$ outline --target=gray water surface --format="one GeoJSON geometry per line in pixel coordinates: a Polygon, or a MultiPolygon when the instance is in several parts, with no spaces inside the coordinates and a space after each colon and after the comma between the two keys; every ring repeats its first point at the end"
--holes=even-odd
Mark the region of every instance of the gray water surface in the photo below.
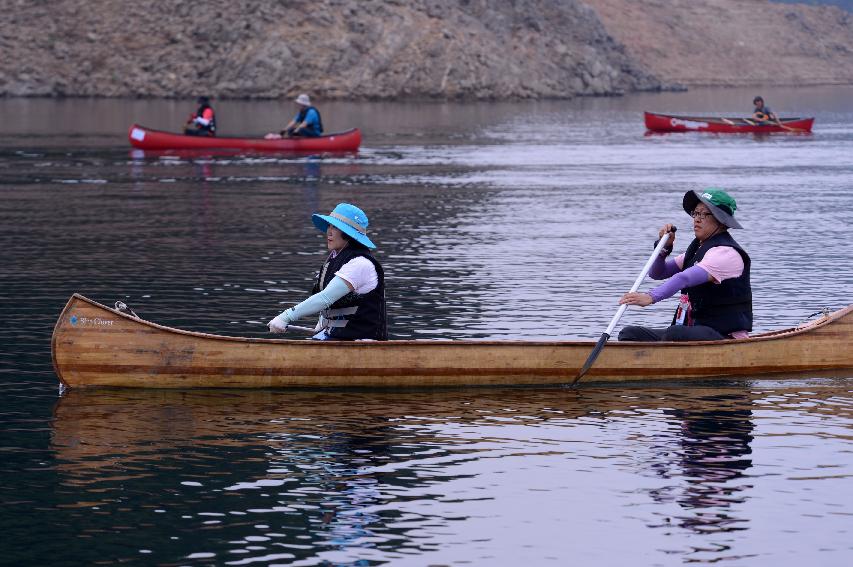
{"type": "MultiPolygon", "coordinates": [[[[448,104],[327,103],[320,106],[328,130],[362,127],[365,142],[359,154],[333,156],[153,154],[130,150],[125,132],[132,122],[177,131],[193,101],[0,99],[0,380],[5,402],[0,410],[0,557],[14,565],[117,563],[172,565],[584,564],[848,565],[853,559],[851,524],[851,379],[834,375],[777,381],[752,377],[698,384],[636,385],[580,390],[499,388],[397,392],[69,391],[59,397],[50,357],[50,332],[63,305],[74,291],[108,304],[121,299],[148,320],[185,329],[239,336],[266,336],[264,323],[285,307],[305,298],[326,251],[309,215],[348,200],[364,208],[387,275],[390,329],[393,338],[597,339],[651,251],[659,225],[677,223],[679,251],[689,242],[691,218],[680,209],[685,190],[718,185],[736,197],[743,230],[733,234],[752,256],[756,332],[796,325],[824,307],[839,308],[852,302],[853,276],[850,212],[853,202],[853,88],[834,87],[764,91],[765,100],[780,114],[816,116],[814,135],[643,135],[642,110],[689,114],[741,114],[751,109],[752,90],[707,90],[556,102],[448,104]]],[[[285,102],[216,101],[222,135],[257,135],[279,129],[293,111],[285,102]]],[[[672,301],[627,312],[621,323],[664,325],[676,304],[672,301]]]]}

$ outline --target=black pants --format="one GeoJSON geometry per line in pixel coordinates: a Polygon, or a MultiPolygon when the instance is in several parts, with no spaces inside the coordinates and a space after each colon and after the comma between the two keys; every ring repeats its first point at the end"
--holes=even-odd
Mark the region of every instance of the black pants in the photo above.
{"type": "Polygon", "coordinates": [[[690,326],[680,325],[673,325],[664,329],[652,329],[640,326],[626,326],[619,332],[618,341],[696,341],[721,340],[729,338],[721,334],[711,327],[699,325],[690,326]]]}
{"type": "Polygon", "coordinates": [[[282,136],[298,137],[320,137],[323,135],[312,130],[300,129],[298,131],[292,128],[285,131],[280,132],[282,136]]]}
{"type": "Polygon", "coordinates": [[[198,128],[186,128],[184,132],[185,135],[194,136],[214,136],[215,134],[211,131],[206,129],[198,128]]]}

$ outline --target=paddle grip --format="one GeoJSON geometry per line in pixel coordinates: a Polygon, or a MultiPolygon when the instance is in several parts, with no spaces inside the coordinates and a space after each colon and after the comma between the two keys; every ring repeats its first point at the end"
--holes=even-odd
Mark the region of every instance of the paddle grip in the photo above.
{"type": "MultiPolygon", "coordinates": [[[[673,225],[671,229],[667,234],[671,233],[675,233],[677,231],[677,227],[673,225]]],[[[654,246],[657,247],[657,246],[660,241],[661,240],[657,240],[656,242],[655,240],[654,246]]]]}

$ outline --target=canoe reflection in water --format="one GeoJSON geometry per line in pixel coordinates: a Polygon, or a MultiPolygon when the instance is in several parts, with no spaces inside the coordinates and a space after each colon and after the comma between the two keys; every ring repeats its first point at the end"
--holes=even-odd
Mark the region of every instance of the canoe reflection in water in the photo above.
{"type": "MultiPolygon", "coordinates": [[[[571,539],[564,534],[603,524],[636,544],[706,562],[727,556],[748,554],[749,538],[731,535],[761,524],[750,504],[759,489],[768,489],[766,474],[750,474],[756,406],[766,424],[777,418],[789,422],[797,394],[784,398],[785,409],[775,408],[758,382],[714,381],[713,387],[693,386],[587,388],[578,391],[559,388],[376,390],[224,390],[70,389],[56,404],[51,447],[58,471],[59,522],[80,527],[84,538],[119,532],[121,526],[139,526],[133,534],[120,533],[128,548],[156,549],[149,564],[177,563],[190,552],[240,553],[255,560],[283,545],[296,558],[326,559],[324,551],[360,550],[336,559],[388,561],[392,553],[428,553],[448,544],[459,553],[475,553],[482,538],[502,545],[501,549],[561,553],[593,544],[587,531],[571,539]],[[163,534],[182,538],[173,550],[163,534]]],[[[828,401],[845,395],[850,386],[843,380],[837,388],[811,388],[793,420],[813,411],[816,419],[827,420],[827,411],[844,411],[828,401]]],[[[804,454],[789,446],[762,455],[763,468],[774,458],[784,467],[804,454]]]]}
{"type": "MultiPolygon", "coordinates": [[[[369,536],[391,518],[370,511],[382,503],[383,475],[365,474],[364,469],[391,461],[392,444],[400,440],[392,422],[374,408],[353,412],[346,395],[291,392],[286,396],[273,392],[208,391],[178,392],[151,391],[141,392],[103,390],[92,396],[85,392],[67,392],[55,406],[52,445],[59,463],[61,507],[69,510],[74,524],[88,524],[83,537],[112,530],[116,524],[135,525],[140,521],[120,512],[122,505],[165,510],[157,522],[186,538],[202,529],[212,529],[210,517],[222,517],[231,538],[248,538],[244,545],[270,536],[267,532],[291,530],[304,539],[306,532],[326,545],[341,546],[369,536]],[[242,516],[276,525],[272,529],[258,531],[257,526],[243,524],[242,516]],[[94,523],[89,509],[99,510],[94,523]]],[[[176,557],[165,556],[157,560],[177,561],[176,557]]]]}
{"type": "Polygon", "coordinates": [[[682,527],[704,533],[747,529],[744,522],[726,511],[731,505],[744,502],[746,497],[741,493],[752,485],[743,483],[744,474],[752,465],[751,457],[754,425],[749,407],[753,400],[748,394],[729,391],[724,394],[703,396],[703,407],[667,410],[678,430],[676,444],[680,445],[673,458],[672,452],[662,453],[651,467],[660,477],[683,479],[677,485],[650,491],[651,497],[660,502],[677,502],[683,509],[695,511],[693,515],[679,518],[675,523],[682,527]],[[702,508],[714,508],[712,512],[703,512],[702,508]]]}

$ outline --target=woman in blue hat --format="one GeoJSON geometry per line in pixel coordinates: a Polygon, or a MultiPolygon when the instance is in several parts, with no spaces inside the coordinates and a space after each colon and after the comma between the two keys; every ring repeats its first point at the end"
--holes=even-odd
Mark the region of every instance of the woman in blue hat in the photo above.
{"type": "Polygon", "coordinates": [[[367,237],[368,217],[359,207],[346,203],[339,203],[329,215],[312,214],[313,224],[321,231],[325,232],[329,255],[318,275],[310,298],[284,311],[268,323],[271,332],[282,333],[286,331],[289,324],[301,318],[320,313],[320,317],[314,338],[322,340],[387,340],[387,331],[384,274],[382,267],[369,251],[377,246],[367,237]]]}
{"type": "MultiPolygon", "coordinates": [[[[749,256],[728,232],[728,228],[743,228],[734,216],[737,206],[734,198],[721,189],[709,188],[702,191],[692,190],[683,195],[683,209],[693,217],[694,238],[685,253],[673,259],[667,257],[672,251],[673,239],[655,260],[649,274],[654,279],[668,279],[665,283],[645,292],[629,292],[619,300],[620,304],[637,305],[643,307],[670,297],[681,290],[682,296],[671,326],[662,330],[636,326],[626,326],[619,334],[619,341],[681,341],[716,340],[747,337],[753,322],[749,256]]],[[[670,231],[674,238],[673,225],[667,224],[659,232],[660,237],[670,231]]]]}

